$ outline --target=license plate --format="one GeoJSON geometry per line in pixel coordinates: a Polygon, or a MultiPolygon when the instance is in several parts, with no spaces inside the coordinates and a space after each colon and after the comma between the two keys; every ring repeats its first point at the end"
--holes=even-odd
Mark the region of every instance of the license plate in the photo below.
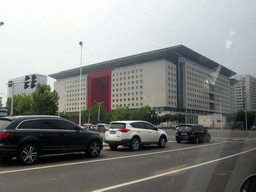
{"type": "Polygon", "coordinates": [[[181,135],[187,135],[187,133],[181,133],[181,135]]]}
{"type": "Polygon", "coordinates": [[[116,131],[110,131],[110,134],[116,134],[116,131]]]}

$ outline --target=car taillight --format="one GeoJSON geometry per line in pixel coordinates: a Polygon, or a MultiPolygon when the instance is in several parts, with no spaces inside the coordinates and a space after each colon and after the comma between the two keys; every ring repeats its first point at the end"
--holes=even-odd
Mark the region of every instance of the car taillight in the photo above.
{"type": "Polygon", "coordinates": [[[178,135],[178,129],[176,132],[176,135],[178,135]]]}
{"type": "Polygon", "coordinates": [[[105,129],[105,131],[109,131],[109,129],[105,129]]]}
{"type": "Polygon", "coordinates": [[[131,130],[129,129],[119,129],[118,131],[123,132],[127,132],[131,130]]]}
{"type": "Polygon", "coordinates": [[[192,133],[192,135],[195,135],[195,130],[193,130],[192,133]]]}
{"type": "Polygon", "coordinates": [[[0,139],[7,139],[9,137],[10,133],[0,133],[0,139]]]}

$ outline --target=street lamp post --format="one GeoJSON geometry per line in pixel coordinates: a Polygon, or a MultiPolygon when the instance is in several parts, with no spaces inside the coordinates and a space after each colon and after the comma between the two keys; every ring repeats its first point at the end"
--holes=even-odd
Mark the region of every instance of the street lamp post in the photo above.
{"type": "Polygon", "coordinates": [[[98,123],[100,120],[100,105],[101,105],[105,102],[99,102],[95,101],[98,105],[99,103],[98,112],[98,123]]]}
{"type": "MultiPolygon", "coordinates": [[[[154,97],[151,99],[151,103],[150,104],[151,110],[153,110],[153,103],[155,98],[156,98],[158,97],[154,97]]],[[[147,97],[152,98],[150,96],[147,97]]]]}
{"type": "Polygon", "coordinates": [[[222,129],[222,115],[221,102],[221,90],[223,89],[218,89],[220,98],[220,113],[221,121],[220,119],[221,123],[221,131],[222,129]]]}
{"type": "Polygon", "coordinates": [[[80,88],[80,92],[79,95],[80,93],[79,102],[79,124],[81,127],[81,86],[82,72],[82,50],[83,44],[80,40],[79,44],[81,47],[81,56],[80,71],[80,85],[79,90],[80,88]]]}

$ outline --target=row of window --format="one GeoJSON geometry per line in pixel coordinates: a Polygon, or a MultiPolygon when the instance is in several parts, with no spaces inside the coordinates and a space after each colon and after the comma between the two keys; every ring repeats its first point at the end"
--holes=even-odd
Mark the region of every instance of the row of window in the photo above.
{"type": "MultiPolygon", "coordinates": [[[[142,89],[143,89],[143,86],[141,85],[139,86],[131,87],[127,87],[127,90],[134,90],[137,89],[135,90],[142,89]]],[[[115,92],[120,91],[126,91],[126,88],[115,88],[117,89],[112,89],[112,92],[114,92],[117,91],[115,92]]]]}
{"type": "Polygon", "coordinates": [[[142,106],[143,106],[143,103],[130,103],[132,104],[129,103],[127,104],[113,104],[112,106],[113,108],[117,107],[115,108],[122,107],[126,107],[126,106],[130,107],[131,106],[132,107],[137,106],[135,107],[142,106]]]}
{"type": "MultiPolygon", "coordinates": [[[[116,95],[116,97],[121,96],[119,97],[124,96],[128,95],[126,96],[128,96],[137,94],[135,95],[139,95],[139,92],[130,92],[132,93],[129,92],[127,93],[114,94],[111,96],[115,97],[116,95]]],[[[140,91],[140,95],[144,94],[142,93],[144,92],[140,91]]]]}
{"type": "MultiPolygon", "coordinates": [[[[129,98],[119,99],[115,99],[111,100],[114,102],[118,102],[121,101],[119,102],[125,101],[123,102],[130,101],[139,100],[139,97],[135,97],[137,98],[129,98]]],[[[143,97],[140,97],[140,100],[143,100],[143,97]]]]}
{"type": "Polygon", "coordinates": [[[114,76],[123,75],[134,73],[143,72],[143,70],[141,69],[137,69],[135,70],[131,70],[130,72],[130,70],[122,72],[118,72],[114,73],[113,71],[113,74],[112,74],[114,78],[114,76]]]}
{"type": "MultiPolygon", "coordinates": [[[[113,82],[112,87],[118,86],[121,85],[119,86],[125,85],[123,86],[127,85],[125,84],[130,85],[130,81],[122,83],[118,83],[114,84],[113,82]]],[[[143,80],[137,81],[139,80],[135,81],[131,81],[131,84],[136,84],[143,83],[143,80]]]]}
{"type": "Polygon", "coordinates": [[[113,78],[113,82],[118,81],[120,81],[128,79],[128,80],[131,79],[142,77],[143,77],[143,74],[139,74],[141,75],[134,75],[136,76],[132,75],[134,76],[129,76],[126,78],[127,77],[113,78]]]}

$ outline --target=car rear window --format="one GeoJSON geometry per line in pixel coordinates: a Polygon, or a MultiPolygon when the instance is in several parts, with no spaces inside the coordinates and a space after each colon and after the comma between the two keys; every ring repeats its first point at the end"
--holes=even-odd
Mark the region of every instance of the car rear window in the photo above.
{"type": "Polygon", "coordinates": [[[4,120],[0,120],[0,131],[1,131],[7,128],[11,122],[12,121],[4,120]]]}
{"type": "Polygon", "coordinates": [[[179,126],[178,130],[181,131],[191,132],[192,131],[192,127],[188,126],[179,126]]]}
{"type": "Polygon", "coordinates": [[[110,127],[108,128],[121,129],[125,129],[126,128],[126,124],[124,123],[114,123],[110,124],[110,127]]]}

